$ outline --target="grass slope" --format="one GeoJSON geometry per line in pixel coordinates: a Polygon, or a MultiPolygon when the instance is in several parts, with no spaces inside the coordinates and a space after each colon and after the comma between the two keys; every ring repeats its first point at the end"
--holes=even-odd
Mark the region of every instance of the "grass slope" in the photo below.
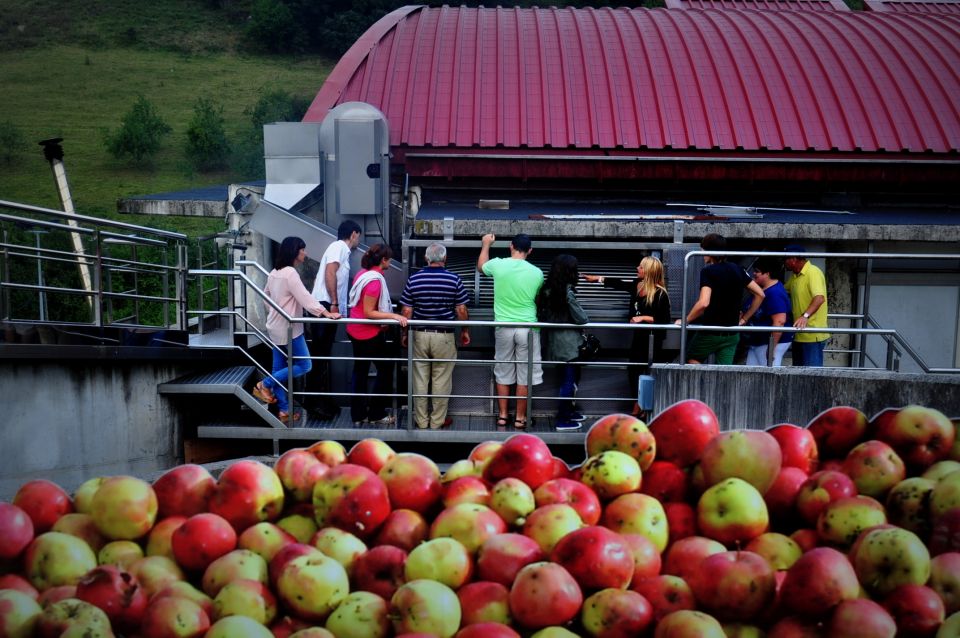
{"type": "MultiPolygon", "coordinates": [[[[4,86],[4,99],[0,101],[0,121],[12,121],[26,138],[27,147],[13,164],[0,167],[0,198],[59,209],[52,173],[35,142],[52,137],[64,137],[65,163],[77,212],[116,218],[117,198],[242,180],[248,177],[229,170],[195,175],[186,163],[183,151],[185,135],[197,97],[205,97],[223,105],[228,136],[233,140],[252,125],[243,111],[255,104],[262,91],[274,88],[313,98],[332,66],[330,61],[317,58],[281,58],[255,57],[234,53],[239,44],[229,21],[216,24],[216,13],[193,1],[60,3],[32,0],[14,8],[5,0],[14,13],[0,18],[0,86],[4,86]],[[113,159],[103,146],[103,130],[117,128],[139,93],[151,101],[173,130],[150,166],[131,166],[113,159]],[[41,44],[35,33],[45,25],[37,16],[48,10],[50,35],[58,44],[41,44]]],[[[219,220],[123,216],[123,220],[195,234],[219,230],[219,220]]]]}

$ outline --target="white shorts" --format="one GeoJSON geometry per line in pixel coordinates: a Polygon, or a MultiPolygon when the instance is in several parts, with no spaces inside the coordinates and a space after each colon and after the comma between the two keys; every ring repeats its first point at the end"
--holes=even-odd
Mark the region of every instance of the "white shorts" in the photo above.
{"type": "Polygon", "coordinates": [[[540,333],[529,328],[497,327],[495,331],[495,359],[494,372],[496,383],[503,385],[511,385],[515,383],[522,385],[527,385],[528,379],[528,335],[530,335],[532,351],[532,385],[539,385],[543,379],[541,360],[540,333]]]}

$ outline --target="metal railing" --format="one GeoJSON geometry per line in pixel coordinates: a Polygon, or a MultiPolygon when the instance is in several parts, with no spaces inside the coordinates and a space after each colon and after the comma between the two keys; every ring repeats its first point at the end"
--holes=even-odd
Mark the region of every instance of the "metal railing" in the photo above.
{"type": "MultiPolygon", "coordinates": [[[[292,351],[293,331],[296,324],[331,323],[382,325],[397,325],[398,321],[343,318],[338,320],[310,317],[290,317],[246,274],[238,270],[202,271],[190,271],[191,275],[210,277],[226,277],[240,284],[241,303],[231,302],[232,309],[218,313],[232,317],[235,326],[243,326],[239,333],[257,338],[272,349],[285,350],[288,368],[286,389],[292,407],[296,397],[334,397],[343,398],[370,395],[352,392],[294,391],[293,364],[297,360],[292,351]],[[247,289],[287,321],[288,330],[286,348],[277,345],[248,319],[245,312],[248,302],[247,289]]],[[[527,396],[488,394],[455,394],[417,393],[412,378],[413,364],[420,361],[451,362],[457,365],[491,367],[497,362],[491,359],[417,359],[413,355],[417,327],[452,327],[450,322],[415,320],[410,319],[406,356],[364,358],[370,361],[407,362],[407,391],[386,393],[377,396],[392,399],[396,410],[399,400],[404,400],[411,411],[414,399],[431,397],[453,399],[527,399],[529,414],[533,414],[534,401],[551,401],[570,400],[570,397],[535,394],[533,379],[534,363],[546,366],[573,365],[594,368],[627,368],[633,366],[647,368],[649,364],[614,359],[570,362],[548,360],[534,361],[531,340],[540,336],[532,329],[528,334],[528,359],[509,362],[526,365],[527,396]]],[[[648,330],[651,338],[648,351],[652,352],[653,330],[676,331],[684,338],[689,331],[731,331],[730,327],[671,324],[593,323],[583,324],[525,323],[469,320],[454,322],[454,327],[486,328],[492,330],[498,327],[536,328],[541,330],[564,329],[591,330],[648,330]]],[[[895,356],[902,350],[909,353],[929,372],[960,372],[956,369],[929,368],[918,354],[908,346],[896,330],[878,326],[847,328],[834,327],[797,329],[790,326],[771,327],[743,326],[732,329],[745,333],[784,333],[823,332],[884,338],[888,344],[886,369],[894,370],[895,356]]],[[[637,396],[576,396],[577,402],[635,401],[637,396]]],[[[272,371],[265,368],[243,349],[236,346],[219,346],[223,348],[240,350],[262,373],[278,382],[272,371]]],[[[308,356],[299,359],[353,362],[354,356],[308,356]]],[[[263,275],[269,274],[258,263],[243,260],[235,262],[238,268],[254,267],[263,275]]],[[[859,319],[860,315],[838,315],[836,319],[859,319]]],[[[397,387],[399,366],[395,366],[393,388],[397,387]]],[[[208,311],[188,311],[193,313],[218,314],[208,311]]],[[[232,295],[235,289],[232,284],[228,289],[232,295]]]]}
{"type": "Polygon", "coordinates": [[[133,328],[186,329],[187,251],[185,234],[1,200],[0,207],[17,213],[0,213],[0,318],[5,324],[62,325],[133,328]],[[85,247],[82,252],[57,247],[58,240],[66,236],[80,237],[85,247]],[[69,301],[54,305],[50,300],[55,297],[62,300],[79,299],[79,303],[69,301]],[[79,274],[80,269],[90,273],[89,286],[79,274]],[[35,292],[37,310],[29,316],[33,303],[30,299],[35,292]],[[144,282],[148,278],[154,280],[148,293],[144,282]],[[49,235],[47,247],[42,244],[41,235],[49,235]],[[143,307],[148,304],[153,306],[152,312],[146,313],[143,307]],[[35,235],[32,242],[26,238],[30,234],[35,235]]]}

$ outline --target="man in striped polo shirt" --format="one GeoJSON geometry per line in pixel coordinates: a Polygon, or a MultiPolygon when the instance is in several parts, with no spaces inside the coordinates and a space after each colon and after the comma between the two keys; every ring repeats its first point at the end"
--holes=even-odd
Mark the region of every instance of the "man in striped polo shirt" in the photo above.
{"type": "MultiPolygon", "coordinates": [[[[425,251],[426,267],[410,275],[400,297],[401,314],[407,318],[447,322],[447,325],[424,326],[411,326],[414,332],[413,353],[413,392],[417,395],[442,395],[414,397],[414,421],[419,429],[438,429],[451,424],[447,416],[449,398],[445,396],[451,394],[454,361],[457,357],[454,326],[450,323],[457,319],[463,321],[469,319],[466,305],[468,297],[460,276],[445,269],[446,249],[441,243],[432,243],[425,251]],[[428,400],[432,402],[432,410],[428,410],[428,400]]],[[[462,326],[459,343],[464,346],[470,343],[469,326],[462,326]]],[[[409,340],[405,327],[401,342],[406,346],[409,340]]]]}

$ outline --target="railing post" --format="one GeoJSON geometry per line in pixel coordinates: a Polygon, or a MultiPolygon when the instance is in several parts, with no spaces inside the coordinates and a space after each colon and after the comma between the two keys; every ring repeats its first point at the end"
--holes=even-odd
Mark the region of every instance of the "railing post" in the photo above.
{"type": "Polygon", "coordinates": [[[886,359],[886,370],[893,371],[894,369],[893,365],[894,361],[894,343],[892,338],[887,337],[886,340],[887,344],[886,359]]]}
{"type": "Polygon", "coordinates": [[[413,377],[413,354],[415,342],[414,329],[408,327],[407,350],[407,363],[408,367],[407,376],[407,397],[408,419],[408,429],[413,429],[410,425],[418,426],[414,422],[415,409],[414,401],[416,400],[413,396],[414,392],[413,377]]]}
{"type": "Polygon", "coordinates": [[[287,385],[288,401],[288,420],[287,425],[292,427],[295,422],[294,417],[296,411],[293,392],[294,382],[293,366],[294,364],[293,341],[292,332],[293,334],[293,323],[288,321],[287,333],[288,341],[287,345],[288,371],[287,385]]]}
{"type": "MultiPolygon", "coordinates": [[[[526,416],[528,423],[532,422],[533,406],[533,373],[532,369],[533,361],[533,357],[532,346],[534,334],[534,328],[529,328],[527,335],[527,396],[526,400],[527,406],[526,416]]],[[[539,333],[536,337],[539,338],[539,333]]]]}
{"type": "Polygon", "coordinates": [[[180,330],[188,330],[187,311],[187,300],[189,260],[188,251],[186,242],[177,242],[177,297],[178,311],[177,328],[180,330]]]}
{"type": "MultiPolygon", "coordinates": [[[[871,257],[866,260],[866,270],[864,280],[864,284],[863,301],[861,313],[860,324],[861,329],[866,328],[869,316],[869,305],[873,260],[871,257]]],[[[858,337],[859,344],[858,367],[864,367],[867,344],[867,334],[861,333],[858,337]]],[[[868,252],[873,254],[873,242],[868,242],[868,252]]]]}
{"type": "Polygon", "coordinates": [[[688,314],[687,301],[687,295],[689,272],[689,264],[690,252],[684,256],[683,282],[681,296],[681,313],[680,352],[679,356],[681,365],[685,365],[687,360],[686,353],[686,347],[687,325],[686,318],[688,314]]]}
{"type": "Polygon", "coordinates": [[[768,346],[766,359],[766,363],[767,367],[772,367],[775,356],[775,346],[773,338],[774,333],[770,332],[768,335],[768,346]]]}
{"type": "Polygon", "coordinates": [[[104,283],[103,278],[103,244],[100,231],[98,228],[95,232],[96,250],[96,267],[93,278],[95,282],[94,288],[95,294],[93,313],[93,323],[98,327],[103,327],[103,287],[104,283]]]}

